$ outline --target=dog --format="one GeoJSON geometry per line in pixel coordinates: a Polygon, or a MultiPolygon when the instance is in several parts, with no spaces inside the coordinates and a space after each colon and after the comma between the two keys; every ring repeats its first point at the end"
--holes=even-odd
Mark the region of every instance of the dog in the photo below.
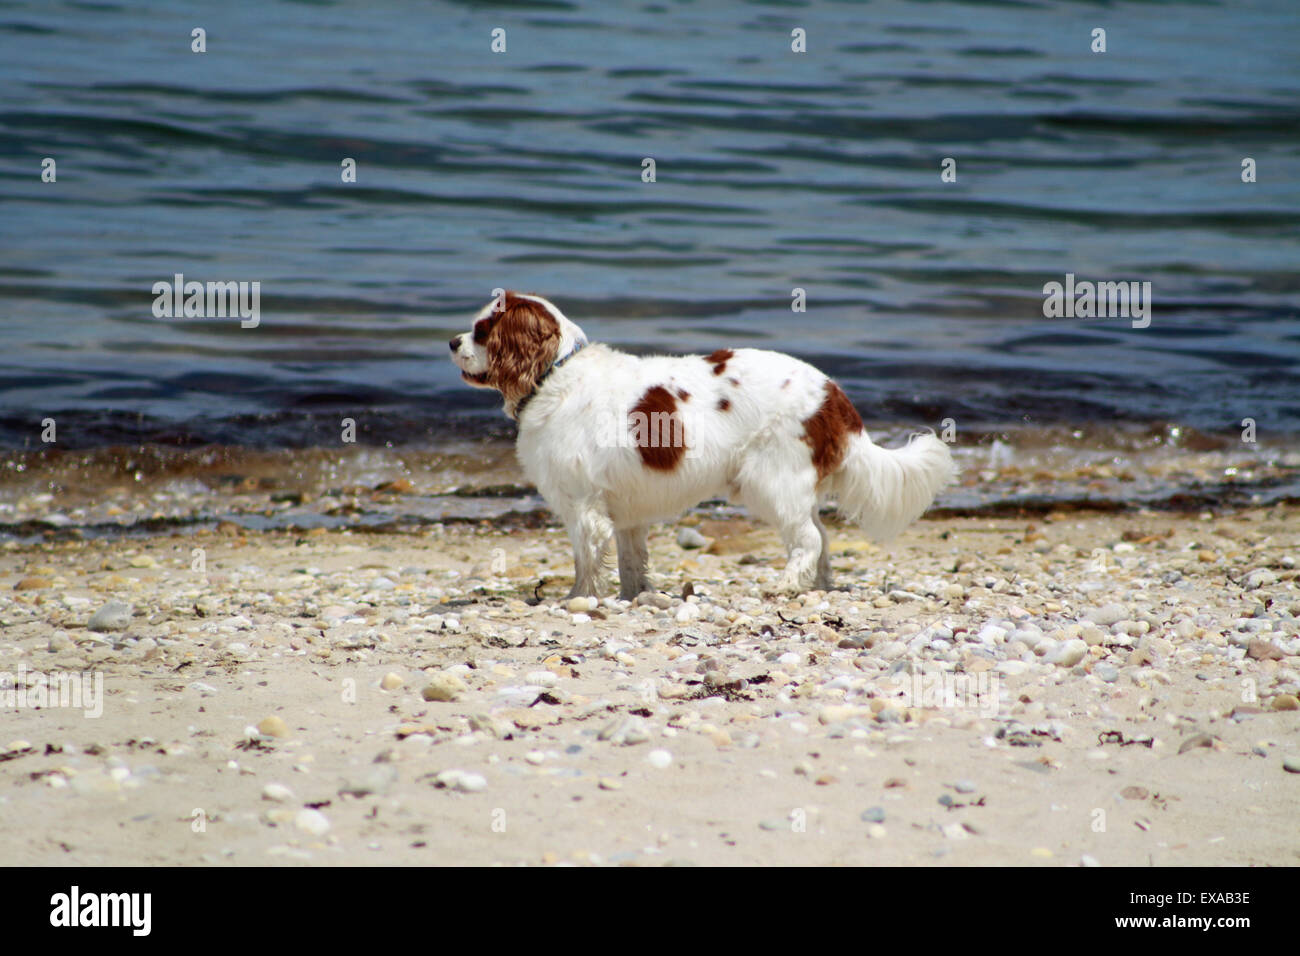
{"type": "Polygon", "coordinates": [[[877,540],[890,540],[916,519],[955,476],[949,446],[932,433],[915,434],[904,448],[889,450],[872,443],[853,404],[835,382],[811,365],[782,353],[752,349],[720,349],[707,356],[638,357],[589,341],[581,329],[541,296],[505,291],[478,312],[469,332],[450,339],[452,358],[467,384],[500,391],[506,415],[518,423],[517,454],[524,472],[567,528],[574,549],[575,581],[568,597],[600,596],[600,579],[611,538],[616,540],[621,600],[632,600],[647,589],[647,533],[650,522],[673,519],[701,501],[723,495],[779,529],[788,560],[778,588],[787,594],[832,587],[828,536],[818,514],[823,499],[835,498],[840,512],[877,540]]]}

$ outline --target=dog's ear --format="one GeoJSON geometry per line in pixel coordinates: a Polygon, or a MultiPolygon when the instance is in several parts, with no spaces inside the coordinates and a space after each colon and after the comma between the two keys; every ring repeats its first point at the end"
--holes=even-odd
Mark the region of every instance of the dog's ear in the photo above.
{"type": "Polygon", "coordinates": [[[507,402],[517,402],[533,391],[538,380],[556,360],[561,338],[560,326],[552,314],[539,303],[507,291],[502,298],[502,309],[495,317],[486,342],[489,383],[500,391],[507,402]]]}

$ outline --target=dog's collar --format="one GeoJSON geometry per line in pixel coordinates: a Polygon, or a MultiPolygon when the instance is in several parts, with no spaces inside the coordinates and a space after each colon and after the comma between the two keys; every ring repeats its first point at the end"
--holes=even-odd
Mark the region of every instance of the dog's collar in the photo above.
{"type": "Polygon", "coordinates": [[[568,354],[552,363],[537,380],[532,390],[516,403],[513,416],[517,423],[525,407],[538,392],[549,375],[580,352],[587,343],[579,342],[568,354]]]}

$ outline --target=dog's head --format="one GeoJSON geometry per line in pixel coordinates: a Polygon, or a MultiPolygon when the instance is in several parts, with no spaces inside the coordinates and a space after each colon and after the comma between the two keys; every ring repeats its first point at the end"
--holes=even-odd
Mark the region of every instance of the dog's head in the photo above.
{"type": "Polygon", "coordinates": [[[465,381],[476,387],[492,388],[500,391],[509,409],[534,390],[538,381],[553,364],[587,341],[585,335],[551,303],[541,297],[505,291],[476,315],[470,332],[451,339],[449,343],[453,359],[465,381]]]}

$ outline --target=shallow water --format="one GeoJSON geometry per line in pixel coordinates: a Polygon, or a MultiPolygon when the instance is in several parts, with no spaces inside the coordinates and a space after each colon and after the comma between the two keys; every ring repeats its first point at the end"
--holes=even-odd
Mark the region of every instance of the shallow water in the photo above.
{"type": "Polygon", "coordinates": [[[445,341],[498,285],[548,293],[595,338],[646,349],[691,352],[739,342],[795,351],[839,377],[868,417],[996,423],[1165,420],[1220,430],[1250,415],[1279,431],[1300,431],[1297,214],[1300,210],[1300,26],[1291,0],[1248,3],[991,4],[961,3],[599,5],[572,3],[472,5],[232,3],[196,15],[174,4],[0,3],[0,195],[7,235],[0,279],[5,351],[0,380],[5,444],[24,446],[35,414],[76,413],[62,440],[82,448],[132,433],[265,446],[317,443],[307,411],[374,413],[382,440],[435,437],[449,415],[489,409],[488,399],[461,386],[445,358],[445,341]],[[1155,313],[1145,331],[1122,320],[1045,320],[1042,285],[1065,276],[1152,281],[1155,313]],[[154,319],[150,286],[179,272],[189,279],[261,281],[263,316],[256,330],[222,319],[154,319]],[[200,19],[209,33],[208,53],[189,52],[189,33],[200,19]],[[1089,52],[1091,26],[1109,27],[1109,53],[1089,52]],[[507,54],[489,53],[490,29],[507,27],[507,54]],[[808,30],[809,53],[790,53],[791,27],[808,30]],[[58,158],[58,183],[39,181],[42,157],[58,158]],[[957,158],[958,182],[940,183],[939,160],[957,158]],[[1240,182],[1242,156],[1258,161],[1259,182],[1240,182]],[[356,184],[339,182],[343,156],[360,164],[356,184]],[[809,312],[790,313],[794,286],[807,289],[809,312]],[[640,181],[644,156],[657,158],[658,182],[640,181]]]}

